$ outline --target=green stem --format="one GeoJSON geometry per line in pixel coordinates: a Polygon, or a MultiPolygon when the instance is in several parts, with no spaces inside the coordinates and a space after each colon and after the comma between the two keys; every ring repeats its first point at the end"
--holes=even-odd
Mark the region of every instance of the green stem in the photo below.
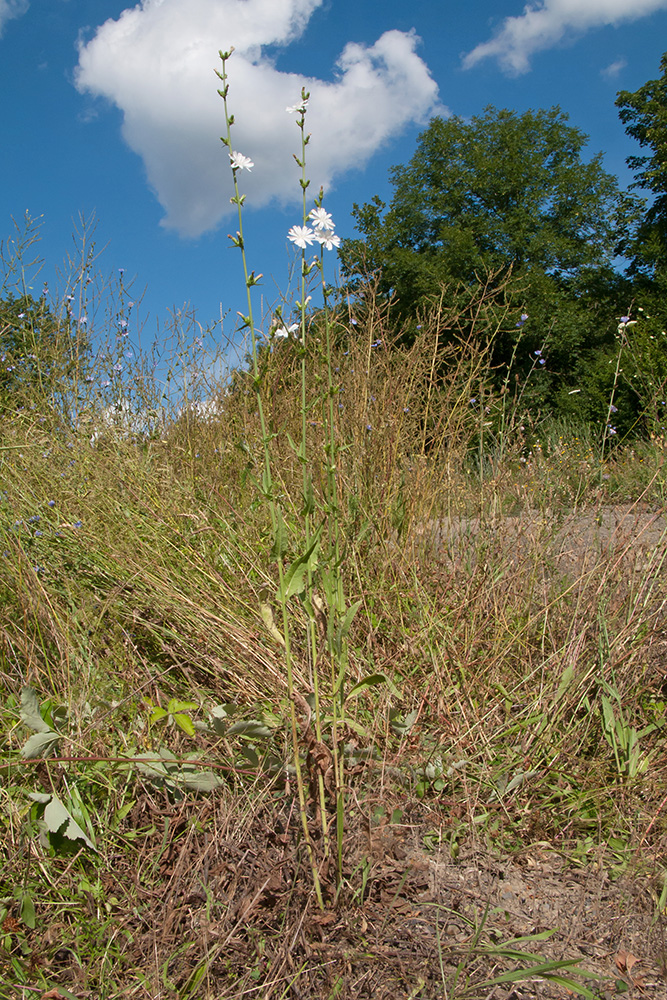
{"type": "MultiPolygon", "coordinates": [[[[239,228],[235,237],[231,237],[232,241],[241,251],[249,312],[244,319],[244,325],[250,329],[254,388],[259,414],[264,456],[264,470],[262,486],[262,495],[269,504],[274,540],[278,534],[279,515],[273,489],[269,444],[272,437],[268,433],[261,393],[256,334],[253,318],[251,287],[256,283],[255,275],[248,270],[243,233],[242,207],[245,197],[240,195],[237,178],[239,168],[232,159],[231,126],[234,122],[234,116],[229,114],[227,99],[229,89],[227,71],[227,62],[234,49],[225,53],[219,52],[223,72],[215,71],[223,86],[218,92],[223,99],[226,124],[226,137],[221,138],[230,155],[235,195],[231,201],[237,206],[239,228]]],[[[276,545],[276,550],[283,619],[288,698],[290,706],[291,734],[302,827],[312,872],[314,887],[320,909],[324,908],[322,893],[308,821],[305,789],[300,759],[299,733],[294,694],[294,682],[287,600],[284,595],[284,566],[280,545],[276,545]]]]}
{"type": "MultiPolygon", "coordinates": [[[[304,509],[305,548],[310,549],[312,528],[311,520],[313,496],[312,478],[307,460],[307,381],[306,330],[307,278],[310,272],[304,247],[301,257],[300,305],[301,357],[301,442],[300,453],[302,465],[302,485],[304,509]]],[[[314,723],[317,742],[322,742],[322,718],[319,667],[318,637],[313,605],[313,572],[309,561],[307,571],[308,634],[314,702],[314,723]]],[[[310,139],[305,130],[305,115],[309,94],[304,88],[301,95],[302,109],[297,123],[301,133],[301,158],[296,161],[301,166],[302,214],[303,227],[307,226],[308,218],[306,191],[310,183],[306,176],[306,147],[310,139]]],[[[318,794],[325,858],[329,852],[328,823],[323,774],[318,773],[318,794]]]]}

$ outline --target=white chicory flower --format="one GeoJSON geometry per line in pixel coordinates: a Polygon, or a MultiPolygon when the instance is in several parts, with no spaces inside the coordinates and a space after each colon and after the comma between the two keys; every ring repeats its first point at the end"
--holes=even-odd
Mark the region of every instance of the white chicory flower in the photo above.
{"type": "Polygon", "coordinates": [[[294,323],[288,327],[282,326],[278,328],[274,331],[274,337],[277,339],[287,339],[292,334],[299,330],[299,323],[294,323]]]}
{"type": "Polygon", "coordinates": [[[315,239],[327,250],[332,250],[334,247],[339,248],[341,241],[339,236],[333,233],[333,231],[326,229],[324,229],[315,233],[315,239]]]}
{"type": "Polygon", "coordinates": [[[307,245],[311,245],[315,237],[315,233],[309,227],[297,226],[292,226],[288,233],[288,239],[294,243],[300,248],[305,249],[307,245]]]}
{"type": "Polygon", "coordinates": [[[308,103],[308,99],[305,99],[292,106],[286,108],[286,113],[292,113],[305,114],[307,107],[308,103]]]}
{"type": "Polygon", "coordinates": [[[316,229],[321,230],[332,230],[336,227],[333,222],[332,217],[322,206],[311,210],[308,217],[311,221],[316,229]]]}
{"type": "Polygon", "coordinates": [[[249,171],[253,168],[254,162],[248,157],[236,151],[232,151],[230,155],[230,161],[233,169],[245,169],[249,171]]]}

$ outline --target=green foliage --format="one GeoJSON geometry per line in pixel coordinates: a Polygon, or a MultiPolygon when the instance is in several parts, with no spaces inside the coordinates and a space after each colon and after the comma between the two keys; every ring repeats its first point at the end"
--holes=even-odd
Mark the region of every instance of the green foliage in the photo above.
{"type": "Polygon", "coordinates": [[[644,214],[636,236],[630,243],[633,273],[647,276],[658,284],[663,293],[667,284],[667,52],[660,61],[661,76],[646,83],[635,92],[619,91],[616,102],[620,117],[629,135],[650,152],[643,155],[628,157],[627,164],[636,172],[635,186],[653,194],[653,201],[644,214]]]}
{"type": "Polygon", "coordinates": [[[568,116],[557,108],[522,113],[490,107],[467,123],[459,117],[433,119],[418,140],[417,150],[407,165],[394,167],[390,174],[395,193],[389,208],[378,198],[361,207],[355,205],[354,214],[364,241],[347,241],[342,255],[346,274],[351,277],[381,269],[383,290],[394,289],[406,311],[437,291],[441,283],[453,280],[471,282],[488,272],[551,275],[557,283],[582,285],[588,270],[612,262],[622,231],[618,215],[623,211],[631,220],[638,204],[620,194],[616,180],[602,169],[600,153],[587,163],[581,158],[587,136],[568,122],[568,116]]]}
{"type": "Polygon", "coordinates": [[[534,413],[558,407],[558,401],[579,388],[596,357],[612,349],[618,318],[632,298],[629,283],[614,270],[616,255],[622,253],[643,209],[641,199],[620,192],[616,179],[603,170],[600,154],[584,161],[585,136],[559,108],[518,113],[489,107],[471,120],[434,118],[420,137],[410,163],[391,169],[394,196],[389,207],[377,198],[353,211],[362,239],[345,241],[341,256],[351,291],[370,273],[376,276],[380,292],[397,296],[399,313],[405,317],[424,309],[427,302],[460,303],[476,288],[496,289],[497,295],[485,329],[493,366],[500,367],[497,385],[510,373],[513,390],[534,413]],[[535,376],[536,352],[541,352],[545,368],[535,376]]]}
{"type": "Polygon", "coordinates": [[[30,398],[33,402],[36,395],[44,399],[50,399],[55,391],[61,397],[83,374],[83,361],[89,347],[86,334],[67,317],[63,319],[57,317],[43,295],[37,301],[28,293],[17,298],[10,294],[0,301],[0,412],[15,407],[30,398]]]}

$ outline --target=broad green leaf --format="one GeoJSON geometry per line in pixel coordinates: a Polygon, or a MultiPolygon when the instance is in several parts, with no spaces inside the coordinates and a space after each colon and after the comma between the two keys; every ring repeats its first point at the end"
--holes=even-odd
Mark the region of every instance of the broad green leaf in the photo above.
{"type": "Polygon", "coordinates": [[[297,445],[289,433],[287,433],[287,438],[289,445],[301,463],[305,463],[306,459],[305,446],[305,440],[303,440],[297,445]]]}
{"type": "Polygon", "coordinates": [[[211,708],[210,713],[211,717],[222,721],[226,719],[237,711],[237,706],[232,703],[222,703],[211,708]]]}
{"type": "Polygon", "coordinates": [[[68,719],[68,710],[62,705],[51,709],[50,714],[53,725],[52,728],[56,727],[61,728],[67,725],[68,719]]]}
{"type": "Polygon", "coordinates": [[[251,767],[256,768],[259,766],[260,759],[258,754],[253,748],[249,747],[242,747],[241,752],[242,756],[247,760],[251,767]]]}
{"type": "Polygon", "coordinates": [[[231,726],[227,732],[228,735],[242,735],[248,738],[269,738],[272,734],[272,730],[262,723],[255,720],[250,720],[246,721],[241,721],[231,726]]]}
{"type": "Polygon", "coordinates": [[[449,766],[446,773],[447,777],[452,777],[453,775],[462,771],[467,767],[469,762],[467,758],[463,758],[455,762],[449,766]]]}
{"type": "Polygon", "coordinates": [[[111,828],[115,830],[126,817],[134,806],[136,801],[137,800],[131,800],[115,811],[112,818],[111,828]]]}
{"type": "Polygon", "coordinates": [[[223,780],[212,772],[202,771],[190,774],[186,773],[176,779],[181,784],[190,791],[201,792],[209,792],[214,790],[224,784],[223,780]]]}
{"type": "Polygon", "coordinates": [[[192,719],[187,715],[177,711],[173,716],[174,723],[184,732],[189,736],[193,737],[195,734],[195,728],[192,719]]]}
{"type": "Polygon", "coordinates": [[[156,759],[155,754],[140,754],[135,759],[138,770],[149,778],[158,779],[194,792],[204,792],[213,791],[225,782],[212,772],[204,771],[198,771],[186,762],[181,766],[173,754],[165,748],[160,748],[159,755],[161,759],[156,759]]]}
{"type": "Polygon", "coordinates": [[[345,717],[345,726],[360,735],[368,740],[371,736],[369,729],[350,717],[345,717]]]}
{"type": "Polygon", "coordinates": [[[43,818],[50,833],[61,833],[71,840],[83,840],[85,844],[94,850],[94,844],[76,821],[60,799],[52,794],[50,802],[46,805],[43,818]]]}
{"type": "Polygon", "coordinates": [[[163,708],[156,706],[151,712],[149,718],[150,725],[165,718],[168,714],[167,710],[163,708]]]}
{"type": "Polygon", "coordinates": [[[71,814],[76,821],[85,828],[88,836],[96,848],[96,840],[93,820],[91,817],[89,810],[80,793],[76,785],[72,784],[69,790],[69,805],[71,814]]]}
{"type": "Polygon", "coordinates": [[[48,755],[51,749],[59,739],[59,735],[51,730],[36,733],[27,740],[20,752],[23,759],[29,760],[48,755]]]}
{"type": "Polygon", "coordinates": [[[228,723],[225,718],[212,716],[211,720],[213,729],[218,737],[222,738],[226,736],[228,728],[228,723]]]}
{"type": "Polygon", "coordinates": [[[20,718],[28,727],[40,733],[51,731],[51,728],[43,719],[40,712],[38,699],[32,688],[25,686],[21,692],[21,699],[20,718]]]}
{"type": "Polygon", "coordinates": [[[315,503],[314,499],[312,479],[309,478],[303,494],[303,505],[301,509],[301,514],[303,517],[314,514],[315,508],[315,503]]]}
{"type": "Polygon", "coordinates": [[[168,712],[171,714],[194,710],[199,707],[198,703],[181,701],[177,699],[170,699],[168,706],[168,712]]]}
{"type": "Polygon", "coordinates": [[[562,676],[554,699],[554,703],[557,704],[571,684],[574,677],[574,668],[572,665],[568,665],[564,671],[562,676]]]}
{"type": "Polygon", "coordinates": [[[408,733],[417,719],[420,711],[416,709],[402,717],[399,709],[390,709],[389,714],[389,723],[391,728],[398,736],[402,737],[408,733]]]}
{"type": "Polygon", "coordinates": [[[277,516],[277,521],[270,555],[272,560],[282,559],[287,551],[288,547],[288,539],[287,532],[282,513],[278,509],[277,516]]]}
{"type": "Polygon", "coordinates": [[[537,771],[528,771],[526,772],[522,772],[514,776],[507,785],[504,791],[504,795],[506,795],[518,788],[526,781],[540,773],[537,771]]]}
{"type": "Polygon", "coordinates": [[[614,731],[616,721],[613,708],[608,698],[603,695],[601,699],[605,729],[610,732],[614,731]]]}
{"type": "Polygon", "coordinates": [[[155,753],[145,753],[134,755],[133,761],[140,772],[150,777],[155,777],[166,778],[168,773],[162,760],[158,759],[155,753]]]}

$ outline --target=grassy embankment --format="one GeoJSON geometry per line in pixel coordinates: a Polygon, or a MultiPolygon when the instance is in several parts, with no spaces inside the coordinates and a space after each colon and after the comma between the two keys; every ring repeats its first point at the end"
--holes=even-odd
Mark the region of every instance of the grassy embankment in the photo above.
{"type": "MultiPolygon", "coordinates": [[[[296,794],[281,612],[269,514],[261,496],[262,444],[252,378],[239,375],[205,391],[221,403],[217,416],[173,413],[149,441],[110,428],[90,447],[102,404],[91,393],[78,427],[64,421],[47,379],[3,418],[0,445],[0,660],[2,691],[2,995],[27,997],[57,986],[78,997],[271,996],[352,996],[364,961],[380,966],[387,957],[364,927],[382,904],[390,914],[403,882],[382,897],[389,864],[377,854],[377,837],[400,839],[404,859],[433,855],[454,861],[472,848],[507,856],[541,845],[574,863],[644,877],[655,896],[656,920],[664,907],[666,591],[664,521],[649,522],[664,506],[664,455],[658,442],[601,452],[600,437],[564,430],[530,436],[515,411],[497,420],[503,400],[485,397],[496,424],[477,404],[489,376],[475,336],[452,350],[444,383],[437,332],[456,318],[425,316],[413,348],[390,351],[386,315],[370,306],[354,327],[341,315],[334,357],[341,568],[348,605],[361,602],[349,631],[344,724],[338,724],[345,774],[343,866],[337,874],[318,828],[318,781],[335,816],[322,757],[331,745],[326,683],[319,745],[306,721],[314,665],[327,678],[326,607],[294,596],[286,600],[307,811],[325,911],[316,902],[296,794]],[[345,944],[327,951],[322,941],[346,920],[345,944]],[[307,626],[315,618],[315,649],[307,626]]],[[[302,467],[286,436],[300,440],[299,357],[292,342],[275,342],[262,361],[261,390],[270,427],[274,489],[286,526],[285,565],[302,553],[302,467]]],[[[432,943],[431,959],[388,969],[384,986],[396,996],[486,996],[498,971],[526,966],[486,932],[483,900],[472,915],[468,941],[432,943]]],[[[305,357],[315,524],[327,522],[323,402],[328,398],[315,329],[305,357]]],[[[155,393],[144,368],[133,389],[137,410],[155,393]]]]}

